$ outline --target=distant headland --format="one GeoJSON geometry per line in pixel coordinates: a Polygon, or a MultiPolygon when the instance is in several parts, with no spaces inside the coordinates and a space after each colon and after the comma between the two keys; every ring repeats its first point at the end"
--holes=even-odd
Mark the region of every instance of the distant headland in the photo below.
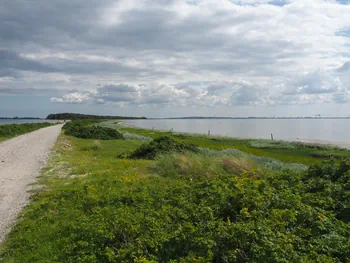
{"type": "Polygon", "coordinates": [[[59,113],[55,114],[51,114],[46,117],[47,120],[71,120],[96,119],[100,119],[117,120],[121,120],[140,119],[147,119],[144,117],[137,117],[117,116],[110,116],[90,115],[86,114],[70,113],[59,113]]]}
{"type": "Polygon", "coordinates": [[[30,119],[31,121],[31,119],[36,120],[41,119],[42,118],[32,117],[0,117],[0,119],[13,120],[18,120],[16,119],[20,120],[24,119],[26,120],[30,119]]]}

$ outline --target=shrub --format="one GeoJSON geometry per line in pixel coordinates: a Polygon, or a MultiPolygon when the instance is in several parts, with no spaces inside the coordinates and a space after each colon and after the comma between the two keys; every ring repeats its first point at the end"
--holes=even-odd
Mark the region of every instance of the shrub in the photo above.
{"type": "MultiPolygon", "coordinates": [[[[50,185],[50,190],[40,192],[33,196],[33,200],[8,238],[4,252],[0,251],[0,262],[207,262],[252,263],[263,262],[276,263],[295,262],[346,263],[350,257],[350,228],[348,211],[350,198],[349,193],[350,160],[329,161],[313,166],[307,171],[300,173],[290,170],[279,173],[267,173],[259,177],[252,177],[247,171],[241,176],[233,176],[220,168],[220,160],[225,160],[225,156],[217,156],[213,162],[211,157],[186,152],[185,158],[180,154],[168,154],[166,167],[161,167],[165,175],[172,169],[176,173],[181,172],[185,175],[196,173],[201,176],[145,176],[134,172],[137,165],[145,165],[143,161],[128,160],[114,163],[101,161],[99,168],[92,172],[92,176],[66,184],[67,178],[59,181],[55,178],[50,185]],[[210,176],[202,176],[205,171],[210,176]]],[[[85,167],[86,163],[76,159],[71,165],[85,167]]]]}
{"type": "Polygon", "coordinates": [[[88,139],[111,140],[120,139],[124,139],[123,135],[115,129],[104,127],[90,126],[96,123],[96,121],[72,121],[64,125],[63,129],[65,130],[65,134],[79,138],[88,139]]]}
{"type": "Polygon", "coordinates": [[[111,140],[120,139],[124,139],[123,135],[116,130],[114,129],[101,127],[91,126],[92,127],[86,126],[88,127],[84,126],[82,127],[76,128],[73,130],[66,130],[66,134],[69,135],[79,138],[88,139],[111,140]]]}
{"type": "Polygon", "coordinates": [[[12,137],[16,136],[30,132],[37,130],[41,128],[47,127],[53,125],[53,124],[45,122],[46,123],[32,123],[16,124],[0,125],[0,137],[12,137]]]}
{"type": "Polygon", "coordinates": [[[135,151],[129,155],[129,158],[140,159],[155,159],[157,155],[165,153],[176,152],[182,152],[180,153],[189,152],[199,152],[199,150],[195,145],[191,144],[177,142],[169,137],[165,136],[164,137],[160,137],[154,140],[148,144],[144,144],[141,146],[135,151]]]}

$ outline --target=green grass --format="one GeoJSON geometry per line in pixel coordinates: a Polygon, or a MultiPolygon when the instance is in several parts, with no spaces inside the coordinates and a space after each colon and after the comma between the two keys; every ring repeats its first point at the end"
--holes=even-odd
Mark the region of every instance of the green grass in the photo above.
{"type": "Polygon", "coordinates": [[[116,156],[127,151],[135,151],[144,142],[136,140],[117,140],[103,141],[80,139],[62,135],[58,141],[49,164],[39,179],[39,188],[34,189],[30,205],[25,208],[21,217],[0,250],[0,262],[205,262],[346,262],[350,249],[350,228],[346,218],[346,204],[349,199],[345,190],[349,181],[350,164],[346,162],[338,166],[334,163],[316,167],[305,173],[289,171],[278,173],[261,168],[259,164],[233,153],[208,150],[205,154],[184,154],[162,155],[156,160],[117,159],[116,156]],[[325,195],[322,187],[328,190],[325,195]]]}
{"type": "Polygon", "coordinates": [[[177,141],[195,144],[200,147],[218,150],[234,148],[256,156],[264,156],[278,159],[284,162],[297,163],[301,163],[307,165],[314,164],[321,160],[325,160],[331,157],[350,157],[350,150],[342,149],[334,147],[310,144],[295,143],[283,142],[279,149],[278,145],[268,148],[257,148],[257,142],[266,144],[270,141],[251,139],[240,139],[225,137],[209,137],[204,135],[194,134],[175,133],[163,131],[157,131],[127,127],[123,127],[119,126],[119,130],[123,132],[133,133],[142,136],[149,137],[154,139],[163,136],[168,136],[177,141]],[[287,149],[286,144],[291,147],[287,149]]]}
{"type": "MultiPolygon", "coordinates": [[[[23,262],[246,262],[298,262],[345,263],[350,256],[350,222],[349,204],[350,160],[331,161],[314,166],[305,171],[306,167],[300,164],[286,163],[267,157],[262,153],[274,153],[276,145],[264,145],[263,149],[252,148],[250,140],[240,140],[225,138],[210,138],[194,135],[181,135],[126,128],[121,129],[137,136],[135,140],[98,140],[82,139],[61,135],[51,156],[48,167],[44,170],[33,190],[30,204],[26,207],[4,244],[0,248],[0,262],[8,263],[23,262]],[[200,153],[162,153],[154,160],[118,159],[119,155],[133,152],[146,142],[143,138],[157,138],[166,134],[177,141],[195,143],[201,147],[200,153]],[[261,155],[254,155],[238,150],[239,146],[261,151],[261,155]]],[[[285,158],[294,156],[286,150],[289,146],[283,145],[279,156],[285,158]]],[[[299,153],[303,150],[311,152],[309,148],[298,145],[294,152],[299,153]]],[[[346,151],[324,148],[329,152],[345,155],[346,151]]]]}
{"type": "Polygon", "coordinates": [[[21,135],[27,133],[46,127],[53,125],[52,123],[26,123],[22,124],[10,124],[0,125],[0,141],[2,141],[21,135]]]}

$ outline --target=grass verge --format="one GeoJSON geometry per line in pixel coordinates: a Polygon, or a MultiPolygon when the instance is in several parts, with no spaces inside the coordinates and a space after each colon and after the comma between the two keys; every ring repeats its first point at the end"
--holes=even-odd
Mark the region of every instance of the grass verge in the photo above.
{"type": "Polygon", "coordinates": [[[0,141],[2,141],[21,135],[27,133],[46,127],[48,127],[55,124],[49,123],[25,123],[23,124],[10,124],[0,125],[0,141]]]}
{"type": "Polygon", "coordinates": [[[147,138],[155,139],[163,136],[167,136],[179,142],[190,143],[194,144],[199,147],[220,150],[234,148],[252,155],[269,157],[278,159],[284,162],[297,163],[308,165],[314,164],[320,161],[335,158],[350,157],[350,150],[331,146],[323,145],[281,141],[273,142],[267,140],[245,139],[241,139],[226,137],[209,137],[205,135],[184,133],[176,133],[164,131],[158,131],[121,126],[117,123],[107,122],[109,127],[117,127],[120,131],[130,133],[147,138]]]}
{"type": "Polygon", "coordinates": [[[80,139],[62,135],[59,139],[48,166],[44,171],[39,182],[40,188],[33,193],[30,205],[26,207],[21,217],[1,249],[0,262],[16,262],[326,262],[346,262],[350,256],[349,193],[350,163],[345,160],[339,163],[332,161],[311,167],[306,173],[287,170],[280,172],[260,168],[257,164],[246,158],[210,150],[209,154],[177,153],[161,155],[155,160],[116,159],[116,156],[128,151],[134,151],[144,143],[139,140],[117,140],[103,141],[80,139]]]}

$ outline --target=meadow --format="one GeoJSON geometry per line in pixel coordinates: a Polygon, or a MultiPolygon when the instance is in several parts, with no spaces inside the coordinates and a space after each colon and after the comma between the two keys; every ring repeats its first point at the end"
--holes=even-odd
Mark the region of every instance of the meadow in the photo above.
{"type": "Polygon", "coordinates": [[[289,163],[298,163],[308,165],[317,163],[317,162],[331,158],[335,158],[350,157],[350,150],[328,145],[323,145],[307,143],[280,141],[275,141],[259,139],[243,139],[219,136],[208,136],[201,134],[194,134],[176,133],[169,131],[148,130],[125,126],[122,122],[112,121],[108,121],[99,123],[100,126],[108,127],[118,129],[125,133],[130,133],[141,137],[154,139],[163,136],[168,136],[176,141],[183,142],[192,143],[200,147],[216,150],[221,150],[233,148],[256,156],[261,156],[274,158],[289,163]]]}
{"type": "Polygon", "coordinates": [[[26,208],[4,244],[0,247],[0,262],[235,262],[350,262],[350,163],[347,150],[324,146],[225,138],[211,138],[206,136],[144,130],[121,126],[113,121],[85,124],[89,126],[101,125],[108,128],[117,128],[124,137],[115,140],[81,139],[64,133],[60,136],[49,162],[32,191],[31,202],[26,208]]]}

